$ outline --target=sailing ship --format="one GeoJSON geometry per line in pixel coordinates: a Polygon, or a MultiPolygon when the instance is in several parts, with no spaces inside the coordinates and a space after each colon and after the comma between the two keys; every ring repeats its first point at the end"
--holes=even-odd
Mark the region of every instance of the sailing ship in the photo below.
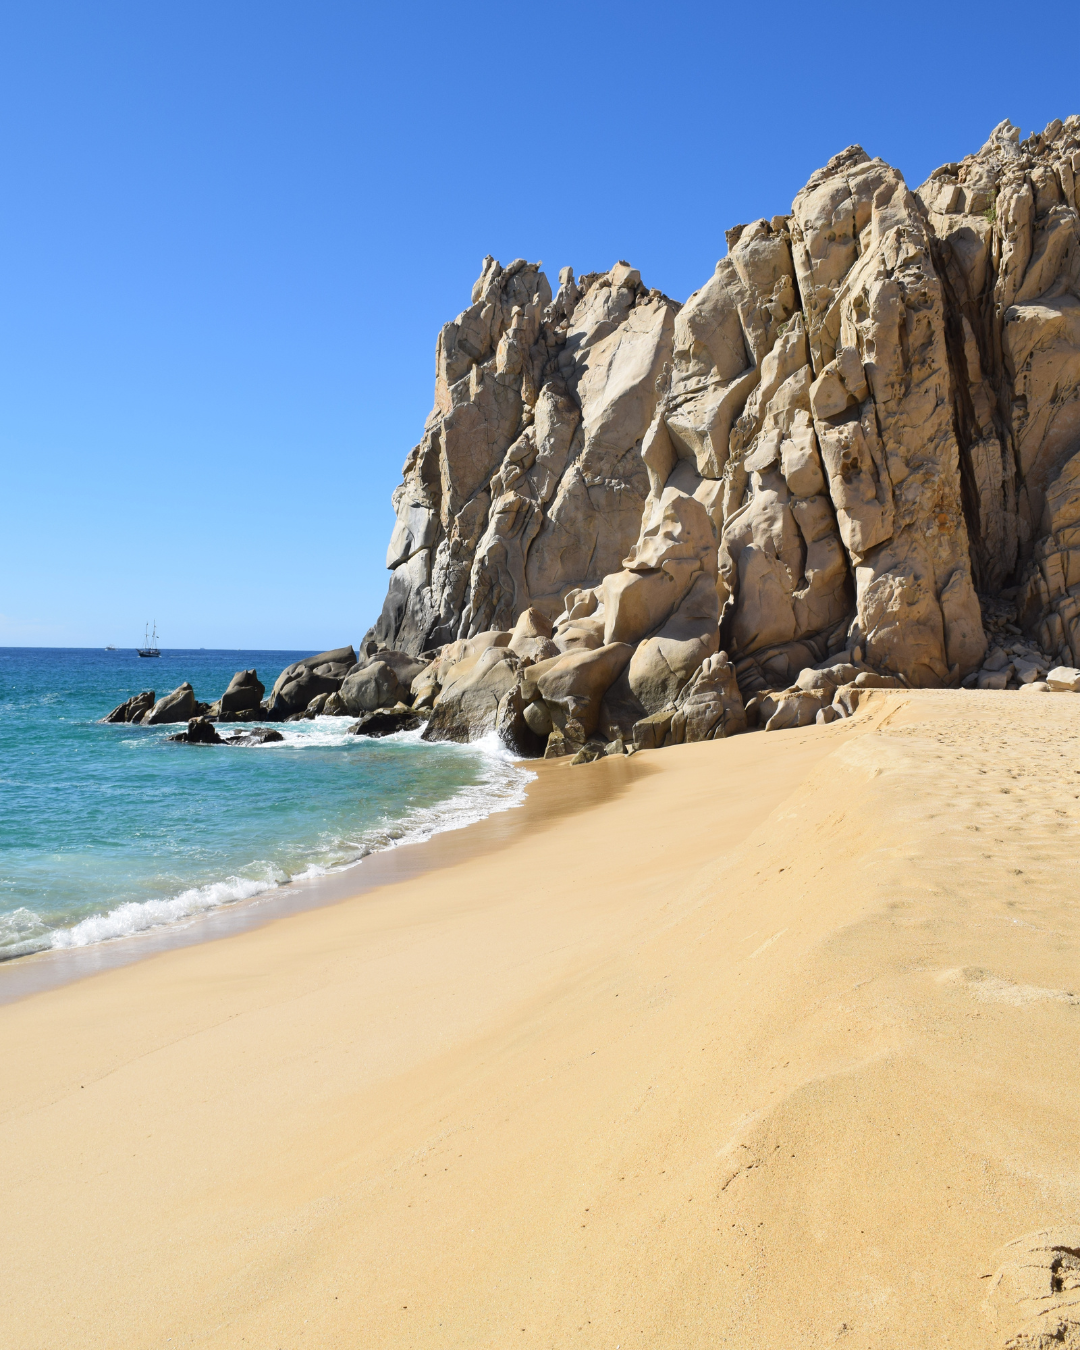
{"type": "Polygon", "coordinates": [[[156,630],[156,619],[153,626],[153,633],[151,637],[149,634],[149,625],[146,626],[146,630],[144,634],[144,648],[137,649],[139,657],[144,657],[149,658],[156,657],[160,657],[161,653],[158,647],[158,636],[156,630]]]}

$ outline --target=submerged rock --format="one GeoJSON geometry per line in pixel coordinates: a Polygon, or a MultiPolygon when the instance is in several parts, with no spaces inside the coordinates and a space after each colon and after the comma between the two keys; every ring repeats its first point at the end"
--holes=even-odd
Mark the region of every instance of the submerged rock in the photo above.
{"type": "Polygon", "coordinates": [[[221,741],[222,744],[236,746],[251,746],[284,741],[282,733],[272,728],[256,727],[248,731],[234,734],[221,741]]]}

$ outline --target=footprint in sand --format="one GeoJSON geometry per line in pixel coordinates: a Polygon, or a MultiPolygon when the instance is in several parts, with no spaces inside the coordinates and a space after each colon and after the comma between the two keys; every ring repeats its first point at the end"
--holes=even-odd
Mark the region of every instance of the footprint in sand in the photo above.
{"type": "Polygon", "coordinates": [[[996,1267],[986,1299],[986,1309],[994,1323],[1002,1350],[1080,1350],[1080,1226],[1065,1226],[1035,1232],[1012,1241],[996,1254],[996,1267]]]}

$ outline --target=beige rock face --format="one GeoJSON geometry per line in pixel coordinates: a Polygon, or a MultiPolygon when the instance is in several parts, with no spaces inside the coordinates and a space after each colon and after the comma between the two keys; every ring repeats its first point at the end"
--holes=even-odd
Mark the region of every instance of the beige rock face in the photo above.
{"type": "Polygon", "coordinates": [[[912,685],[937,685],[960,679],[978,665],[985,647],[979,608],[971,577],[967,529],[962,505],[959,452],[953,426],[943,287],[933,264],[931,239],[917,204],[899,173],[853,146],[815,175],[793,204],[793,246],[802,294],[807,297],[808,336],[815,376],[809,399],[841,537],[852,563],[856,582],[856,621],[851,635],[863,644],[866,661],[884,671],[904,674],[912,685]]]}
{"type": "Polygon", "coordinates": [[[655,744],[671,738],[675,708],[722,646],[743,698],[766,693],[772,729],[851,711],[865,682],[834,702],[835,682],[801,683],[801,672],[841,668],[917,686],[1000,683],[1002,668],[984,668],[988,606],[1007,604],[1037,651],[1013,653],[1003,680],[1008,687],[1041,685],[1051,664],[1080,665],[1080,122],[1075,116],[1025,140],[1005,121],[977,154],[938,170],[913,194],[898,171],[853,145],[812,176],[787,215],[734,227],[712,277],[681,306],[643,285],[628,264],[578,280],[565,268],[554,298],[537,264],[486,261],[471,306],[439,335],[435,408],[394,499],[398,519],[387,560],[394,575],[375,639],[408,652],[444,648],[422,682],[424,699],[449,705],[447,673],[465,679],[466,643],[494,633],[520,668],[501,719],[570,748],[581,735],[627,736],[639,722],[655,744]],[[538,692],[543,671],[572,656],[568,670],[590,671],[579,718],[565,698],[538,692]]]}
{"type": "Polygon", "coordinates": [[[443,329],[437,344],[436,400],[421,442],[409,456],[394,501],[397,521],[386,560],[393,577],[375,635],[380,643],[416,652],[494,628],[511,628],[521,612],[531,606],[553,618],[570,588],[593,586],[616,567],[637,535],[649,478],[638,451],[658,399],[654,381],[671,354],[676,303],[642,286],[638,273],[624,264],[576,282],[567,268],[555,299],[540,267],[518,260],[505,269],[488,257],[469,308],[443,329]]]}
{"type": "Polygon", "coordinates": [[[1076,491],[1080,445],[1080,222],[1077,177],[1080,170],[1080,117],[1073,116],[1021,141],[1019,131],[1005,120],[978,153],[939,169],[917,190],[937,244],[941,275],[952,296],[949,348],[955,388],[954,404],[970,500],[973,569],[980,590],[992,594],[1020,580],[1020,620],[1045,649],[1080,663],[1080,609],[1073,591],[1080,581],[1080,495],[1076,491]]]}

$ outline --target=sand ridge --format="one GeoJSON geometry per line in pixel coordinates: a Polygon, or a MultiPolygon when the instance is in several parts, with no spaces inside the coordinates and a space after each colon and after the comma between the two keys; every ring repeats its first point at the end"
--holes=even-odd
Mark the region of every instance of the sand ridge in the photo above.
{"type": "Polygon", "coordinates": [[[1000,1274],[1005,1244],[1080,1220],[1077,1156],[1077,921],[1073,863],[1080,817],[1080,706],[1069,696],[924,692],[875,696],[852,722],[689,746],[576,768],[542,765],[537,827],[486,853],[481,824],[455,861],[396,886],[204,946],[177,951],[0,1009],[3,1194],[2,1268],[7,1272],[0,1342],[21,1346],[403,1346],[891,1347],[1002,1346],[1032,1312],[1000,1274]],[[562,785],[618,777],[619,793],[567,815],[556,809],[562,785]]]}

